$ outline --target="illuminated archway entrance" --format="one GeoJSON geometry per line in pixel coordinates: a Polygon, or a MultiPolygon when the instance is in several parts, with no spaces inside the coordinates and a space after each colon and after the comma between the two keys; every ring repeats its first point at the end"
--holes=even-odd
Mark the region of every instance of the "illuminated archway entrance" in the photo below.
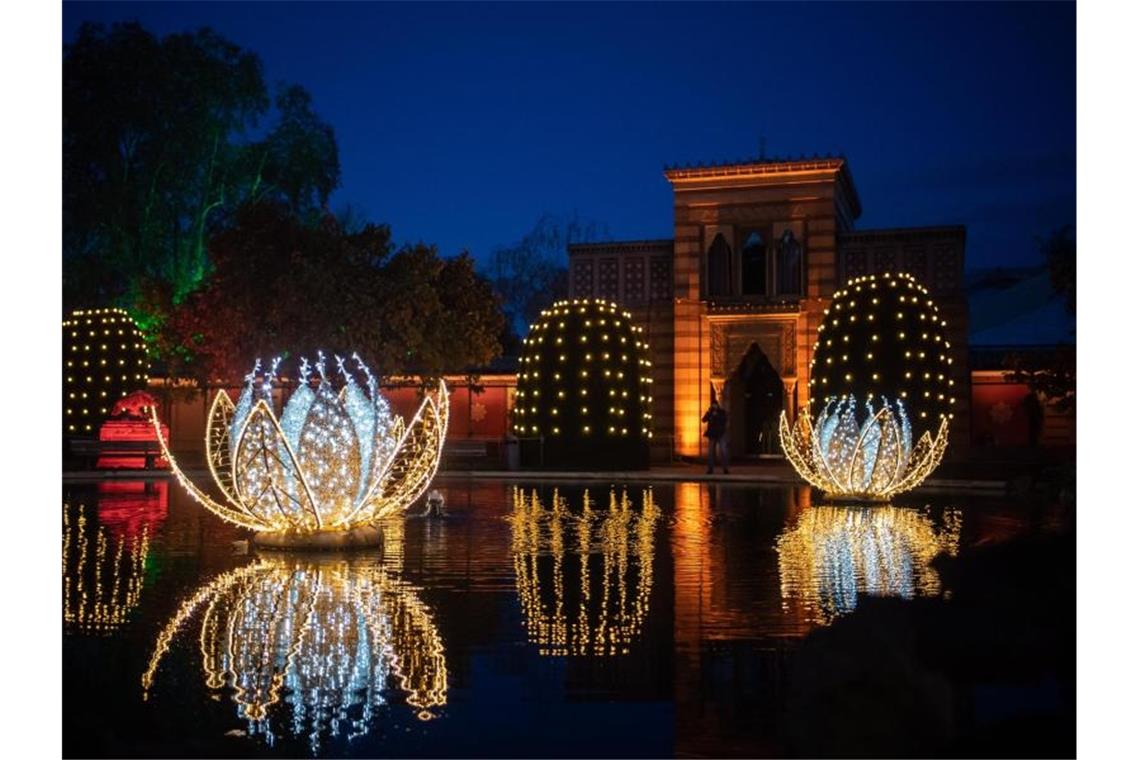
{"type": "Polygon", "coordinates": [[[780,453],[777,433],[779,414],[785,406],[785,384],[758,343],[752,342],[736,369],[725,383],[724,394],[729,421],[728,430],[730,455],[734,457],[753,457],[780,453]]]}

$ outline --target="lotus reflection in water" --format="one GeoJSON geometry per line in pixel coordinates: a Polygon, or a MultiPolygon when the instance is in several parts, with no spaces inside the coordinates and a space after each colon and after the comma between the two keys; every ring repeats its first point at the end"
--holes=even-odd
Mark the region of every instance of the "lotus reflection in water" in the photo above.
{"type": "Polygon", "coordinates": [[[205,683],[210,690],[229,689],[250,735],[260,735],[272,746],[283,733],[308,740],[315,755],[324,739],[344,735],[349,741],[367,733],[380,708],[399,692],[421,720],[430,720],[447,701],[448,677],[443,644],[431,614],[414,589],[381,565],[356,562],[272,557],[223,574],[188,598],[162,631],[141,684],[147,699],[161,674],[161,662],[179,633],[194,616],[200,618],[197,634],[205,683]]]}
{"type": "Polygon", "coordinates": [[[65,503],[63,513],[62,567],[64,624],[86,633],[108,634],[121,626],[138,603],[144,586],[146,565],[150,550],[149,527],[144,524],[136,534],[117,536],[101,524],[95,524],[94,536],[90,535],[92,524],[85,505],[79,505],[76,516],[71,515],[72,510],[65,503]]]}
{"type": "Polygon", "coordinates": [[[807,508],[800,514],[794,527],[787,528],[776,542],[782,597],[785,610],[795,603],[803,604],[813,622],[828,624],[838,616],[855,608],[858,594],[912,598],[916,596],[933,596],[942,592],[939,576],[930,563],[940,553],[957,554],[962,516],[958,510],[946,509],[939,529],[928,512],[890,506],[866,507],[819,506],[807,508]]]}
{"type": "Polygon", "coordinates": [[[526,622],[527,640],[539,647],[540,655],[583,655],[600,656],[626,654],[632,642],[638,639],[648,612],[653,579],[654,538],[660,512],[649,489],[642,492],[641,509],[634,508],[626,493],[611,493],[608,508],[597,510],[586,492],[581,512],[574,514],[556,489],[547,508],[536,492],[513,489],[512,546],[518,590],[526,622]]]}
{"type": "MultiPolygon", "coordinates": [[[[442,380],[434,395],[429,394],[409,423],[392,414],[375,378],[357,356],[357,368],[365,379],[363,386],[338,356],[336,360],[344,384],[336,391],[322,355],[316,365],[316,388],[310,386],[311,366],[303,361],[300,370],[301,382],[288,400],[279,419],[274,412],[272,394],[277,362],[264,374],[256,365],[235,405],[224,391],[216,395],[207,420],[206,458],[215,482],[229,504],[218,503],[193,484],[183,473],[159,437],[176,477],[197,501],[223,519],[258,532],[304,536],[346,532],[370,526],[408,507],[428,488],[437,468],[448,425],[448,392],[442,380]]],[[[157,430],[159,419],[151,412],[157,430]]]]}

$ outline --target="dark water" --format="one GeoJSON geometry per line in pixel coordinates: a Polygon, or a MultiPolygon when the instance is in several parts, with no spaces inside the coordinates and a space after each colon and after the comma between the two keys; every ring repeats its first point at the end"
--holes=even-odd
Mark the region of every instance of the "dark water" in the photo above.
{"type": "Polygon", "coordinates": [[[782,755],[791,752],[787,728],[789,664],[811,631],[837,624],[871,594],[912,599],[941,597],[945,589],[929,562],[938,554],[1049,529],[1048,518],[998,500],[940,498],[872,509],[813,507],[806,489],[692,484],[585,488],[478,481],[442,481],[448,515],[443,519],[412,518],[386,526],[383,549],[336,555],[256,552],[233,545],[247,536],[201,510],[173,484],[136,482],[65,487],[63,550],[64,650],[64,749],[67,756],[569,756],[782,755]]]}

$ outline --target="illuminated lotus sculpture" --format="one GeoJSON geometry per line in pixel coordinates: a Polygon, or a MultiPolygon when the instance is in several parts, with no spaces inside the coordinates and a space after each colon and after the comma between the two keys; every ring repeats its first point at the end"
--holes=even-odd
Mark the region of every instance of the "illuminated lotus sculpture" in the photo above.
{"type": "Polygon", "coordinates": [[[848,282],[825,312],[812,358],[811,403],[792,424],[781,414],[779,436],[786,457],[802,478],[831,497],[882,502],[921,484],[940,462],[947,446],[952,407],[955,402],[949,341],[944,334],[947,325],[926,289],[908,274],[889,274],[861,276],[848,282]],[[819,412],[812,418],[812,407],[819,412]]]}
{"type": "MultiPolygon", "coordinates": [[[[218,393],[211,406],[206,429],[206,452],[209,469],[228,504],[218,503],[191,482],[182,471],[163,442],[163,450],[177,478],[198,502],[223,519],[256,532],[259,543],[284,546],[296,544],[338,546],[379,537],[374,523],[408,507],[427,489],[437,469],[448,423],[448,392],[442,380],[434,394],[429,393],[409,423],[392,413],[367,365],[354,356],[365,381],[361,385],[339,357],[335,359],[344,382],[338,391],[327,374],[323,355],[317,360],[315,378],[307,360],[300,367],[301,383],[285,404],[280,418],[274,413],[272,393],[278,361],[264,374],[257,363],[235,405],[224,391],[218,393]]],[[[152,412],[152,422],[158,427],[157,415],[152,412]]]]}

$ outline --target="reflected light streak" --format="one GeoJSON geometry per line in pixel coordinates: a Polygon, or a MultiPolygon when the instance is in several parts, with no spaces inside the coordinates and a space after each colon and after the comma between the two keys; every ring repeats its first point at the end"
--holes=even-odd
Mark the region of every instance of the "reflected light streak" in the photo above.
{"type": "Polygon", "coordinates": [[[144,524],[135,535],[117,536],[101,523],[96,523],[93,537],[86,505],[80,505],[74,518],[70,506],[65,503],[63,511],[62,566],[64,625],[85,633],[109,634],[124,624],[139,601],[145,582],[145,570],[150,551],[149,528],[144,524]]]}
{"type": "Polygon", "coordinates": [[[211,691],[229,688],[239,717],[247,722],[247,734],[262,736],[271,747],[284,732],[307,740],[315,756],[325,738],[344,735],[349,741],[368,733],[379,708],[386,705],[397,689],[422,721],[436,717],[435,709],[447,704],[448,677],[443,643],[429,609],[417,596],[416,589],[392,575],[383,565],[354,561],[273,556],[221,575],[189,597],[160,633],[142,683],[145,700],[151,694],[163,658],[188,621],[199,615],[198,641],[205,684],[211,691]]]}
{"type": "Polygon", "coordinates": [[[635,509],[624,490],[620,496],[611,491],[608,508],[599,511],[585,492],[581,512],[572,513],[565,499],[555,490],[548,509],[537,493],[513,488],[512,547],[518,591],[526,623],[528,641],[538,646],[541,656],[608,656],[628,653],[631,643],[638,638],[648,613],[652,585],[655,530],[661,514],[650,489],[643,490],[641,509],[635,509]]]}
{"type": "Polygon", "coordinates": [[[777,541],[781,593],[785,612],[794,604],[803,604],[814,623],[829,624],[838,616],[855,609],[858,594],[912,598],[916,596],[934,596],[941,593],[941,581],[930,563],[940,552],[956,555],[959,543],[962,513],[954,508],[945,511],[941,528],[937,527],[928,512],[891,506],[859,507],[813,506],[801,512],[794,526],[785,529],[777,541]]]}

